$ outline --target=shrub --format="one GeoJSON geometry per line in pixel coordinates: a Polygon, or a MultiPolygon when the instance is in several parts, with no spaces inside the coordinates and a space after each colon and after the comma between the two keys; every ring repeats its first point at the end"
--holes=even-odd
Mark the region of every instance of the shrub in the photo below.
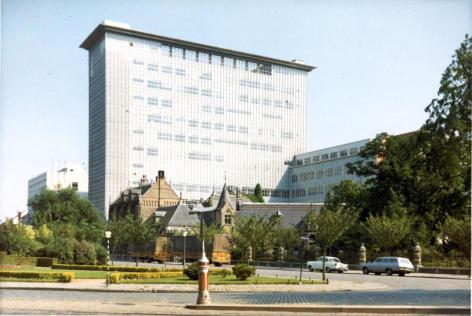
{"type": "Polygon", "coordinates": [[[55,263],[57,262],[57,259],[53,258],[45,257],[38,257],[37,260],[36,266],[41,267],[50,267],[55,263]]]}
{"type": "Polygon", "coordinates": [[[230,275],[232,274],[231,270],[225,269],[221,269],[223,270],[218,270],[214,271],[216,270],[211,271],[210,275],[221,275],[222,275],[224,279],[225,278],[230,275]],[[215,272],[219,272],[216,274],[215,273],[215,272]]]}
{"type": "Polygon", "coordinates": [[[70,239],[65,239],[55,238],[50,244],[46,245],[46,250],[48,254],[57,257],[61,263],[74,263],[74,242],[70,239]]]}
{"type": "MultiPolygon", "coordinates": [[[[171,269],[151,268],[141,267],[119,266],[109,266],[110,271],[134,272],[181,272],[181,269],[171,269]]],[[[82,270],[91,270],[106,271],[108,266],[104,265],[87,265],[65,264],[53,264],[52,269],[59,269],[82,270]]]]}
{"type": "Polygon", "coordinates": [[[238,264],[233,267],[233,274],[240,280],[245,280],[251,276],[255,274],[255,268],[246,264],[238,264]]]}
{"type": "Polygon", "coordinates": [[[109,276],[109,282],[112,284],[119,284],[121,279],[121,273],[111,273],[109,276]]]}
{"type": "Polygon", "coordinates": [[[139,280],[152,279],[171,278],[175,278],[182,277],[183,275],[182,271],[178,271],[180,272],[166,272],[144,273],[114,273],[110,274],[110,283],[120,283],[121,280],[139,280]]]}
{"type": "Polygon", "coordinates": [[[198,280],[199,276],[198,269],[198,263],[196,263],[189,265],[185,270],[184,268],[183,272],[189,279],[194,280],[198,280]]]}
{"type": "MultiPolygon", "coordinates": [[[[198,280],[199,276],[198,262],[193,264],[189,265],[186,269],[183,270],[183,272],[189,279],[194,280],[198,280]]],[[[210,269],[208,273],[210,274],[208,275],[220,275],[224,277],[225,277],[232,274],[230,269],[210,269]]]]}
{"type": "Polygon", "coordinates": [[[31,279],[52,280],[62,282],[71,282],[74,278],[74,272],[64,272],[60,273],[56,272],[36,272],[14,271],[0,271],[0,277],[12,278],[25,279],[31,279]]]}
{"type": "Polygon", "coordinates": [[[74,245],[74,262],[78,264],[95,264],[96,260],[96,254],[94,245],[89,242],[85,240],[81,240],[80,242],[75,242],[74,245]]]}

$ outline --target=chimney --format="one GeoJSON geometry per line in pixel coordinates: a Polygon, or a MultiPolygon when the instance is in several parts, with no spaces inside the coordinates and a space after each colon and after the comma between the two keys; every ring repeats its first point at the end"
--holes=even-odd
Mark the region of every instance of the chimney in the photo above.
{"type": "Polygon", "coordinates": [[[140,179],[140,184],[141,186],[149,184],[149,180],[148,180],[146,175],[143,175],[141,181],[140,179]]]}

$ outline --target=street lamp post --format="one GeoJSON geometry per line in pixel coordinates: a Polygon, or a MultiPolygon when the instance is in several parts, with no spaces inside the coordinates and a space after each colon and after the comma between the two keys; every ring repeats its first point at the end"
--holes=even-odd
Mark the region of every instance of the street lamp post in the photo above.
{"type": "Polygon", "coordinates": [[[186,228],[185,227],[182,233],[183,237],[183,245],[184,249],[183,258],[183,267],[186,268],[186,237],[188,232],[186,228]]]}
{"type": "Polygon", "coordinates": [[[106,231],[105,234],[106,239],[107,237],[107,269],[106,286],[108,287],[110,282],[109,275],[109,263],[110,259],[109,246],[110,240],[112,233],[110,231],[106,231]]]}
{"type": "Polygon", "coordinates": [[[197,300],[198,305],[210,304],[210,300],[208,283],[209,261],[206,256],[205,251],[205,247],[203,231],[203,220],[202,211],[191,210],[188,214],[197,214],[199,218],[200,222],[200,236],[202,243],[202,253],[201,257],[198,261],[199,275],[199,290],[197,300]]]}
{"type": "Polygon", "coordinates": [[[304,262],[303,257],[303,250],[305,241],[309,241],[309,238],[304,236],[300,236],[301,245],[300,250],[301,259],[300,268],[299,280],[299,284],[302,284],[302,270],[304,262]]]}
{"type": "Polygon", "coordinates": [[[278,246],[277,253],[277,258],[279,262],[280,266],[283,261],[284,251],[283,242],[281,236],[281,230],[282,232],[281,226],[281,222],[283,215],[279,208],[273,215],[274,219],[275,218],[277,225],[278,223],[277,242],[278,246]]]}

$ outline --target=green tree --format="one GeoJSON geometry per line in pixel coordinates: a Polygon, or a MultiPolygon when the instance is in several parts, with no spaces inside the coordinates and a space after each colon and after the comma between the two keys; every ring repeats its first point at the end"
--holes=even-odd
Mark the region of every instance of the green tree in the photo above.
{"type": "MultiPolygon", "coordinates": [[[[325,206],[331,209],[343,208],[353,212],[360,212],[360,219],[367,217],[369,213],[369,210],[366,206],[367,197],[369,193],[367,185],[354,183],[352,180],[343,180],[338,184],[333,186],[327,194],[324,202],[325,206]]],[[[332,245],[337,249],[343,249],[343,258],[350,260],[357,260],[357,253],[356,251],[364,240],[365,233],[363,228],[359,221],[357,221],[332,245]]]]}
{"type": "Polygon", "coordinates": [[[431,226],[444,221],[447,214],[458,217],[470,214],[471,188],[471,151],[472,129],[471,124],[472,102],[472,39],[467,35],[464,41],[454,55],[451,63],[445,71],[442,77],[437,99],[433,100],[425,110],[430,116],[421,129],[419,135],[419,150],[425,161],[422,175],[426,177],[422,183],[422,189],[427,195],[426,206],[436,220],[431,226]]]}
{"type": "MultiPolygon", "coordinates": [[[[215,235],[218,234],[224,233],[224,229],[219,225],[215,224],[217,223],[212,223],[211,225],[207,225],[204,221],[203,226],[203,236],[205,243],[205,245],[212,245],[214,240],[215,235]]],[[[194,235],[196,236],[197,240],[201,241],[200,232],[200,226],[199,226],[197,227],[196,227],[192,230],[194,235]]]]}
{"type": "Polygon", "coordinates": [[[29,200],[28,205],[32,207],[33,211],[33,222],[35,227],[53,222],[70,223],[77,224],[81,222],[88,223],[96,223],[100,222],[100,216],[88,200],[82,198],[72,189],[65,189],[57,191],[49,190],[45,189],[40,194],[29,200]]]}
{"type": "Polygon", "coordinates": [[[257,201],[263,203],[264,201],[262,193],[262,189],[260,184],[258,183],[257,183],[254,190],[254,196],[256,197],[257,201]]]}
{"type": "Polygon", "coordinates": [[[470,268],[471,246],[471,217],[467,215],[460,217],[447,216],[445,222],[440,225],[439,228],[443,242],[449,245],[458,250],[467,261],[469,261],[469,266],[470,268]]]}
{"type": "Polygon", "coordinates": [[[140,253],[147,251],[152,244],[156,237],[162,232],[162,228],[159,224],[154,221],[153,217],[151,217],[147,220],[143,222],[140,218],[136,218],[133,214],[127,214],[123,219],[122,223],[123,227],[124,237],[127,244],[132,247],[135,254],[136,262],[136,266],[138,266],[140,253]]]}
{"type": "Polygon", "coordinates": [[[326,250],[337,240],[354,224],[358,217],[358,211],[346,209],[342,207],[330,208],[326,207],[318,212],[311,211],[307,213],[305,221],[308,231],[314,232],[315,240],[319,243],[323,250],[323,256],[322,279],[325,280],[325,270],[326,250]]]}
{"type": "Polygon", "coordinates": [[[96,263],[96,255],[95,246],[91,243],[84,240],[79,241],[81,242],[75,241],[74,246],[73,253],[74,251],[74,262],[77,264],[90,264],[92,265],[96,263]]]}
{"type": "Polygon", "coordinates": [[[9,254],[12,254],[21,256],[30,255],[34,255],[35,252],[39,244],[34,240],[34,233],[32,237],[31,232],[32,231],[28,226],[21,224],[13,224],[12,220],[8,220],[0,225],[0,241],[1,249],[5,251],[9,254]]]}
{"type": "Polygon", "coordinates": [[[408,233],[410,228],[410,226],[407,218],[396,215],[389,217],[385,215],[377,216],[370,215],[366,220],[365,227],[371,240],[372,244],[386,251],[389,256],[392,250],[401,243],[408,233]]]}
{"type": "Polygon", "coordinates": [[[125,217],[116,216],[112,216],[108,223],[108,229],[112,234],[110,239],[111,255],[111,260],[113,265],[113,259],[116,253],[116,250],[121,248],[122,249],[128,246],[128,240],[127,221],[131,221],[125,217]]]}
{"type": "Polygon", "coordinates": [[[275,238],[275,229],[276,221],[274,217],[270,217],[258,215],[253,215],[246,217],[240,217],[236,218],[235,225],[233,229],[232,240],[233,245],[241,249],[245,250],[251,245],[253,256],[253,262],[255,263],[257,254],[260,253],[265,252],[274,248],[275,238]]]}
{"type": "Polygon", "coordinates": [[[33,224],[36,228],[37,239],[43,246],[38,250],[38,254],[57,257],[61,262],[74,263],[74,250],[83,240],[93,245],[103,242],[105,224],[100,216],[88,200],[81,198],[73,189],[65,189],[57,191],[44,190],[38,195],[29,200],[29,204],[33,210],[33,224]]]}

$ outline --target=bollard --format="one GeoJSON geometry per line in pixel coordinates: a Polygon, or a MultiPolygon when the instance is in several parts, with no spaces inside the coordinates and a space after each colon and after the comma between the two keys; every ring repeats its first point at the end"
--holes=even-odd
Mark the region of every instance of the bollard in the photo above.
{"type": "Polygon", "coordinates": [[[366,246],[365,248],[364,243],[362,243],[359,251],[359,263],[361,264],[366,262],[366,246]]]}
{"type": "Polygon", "coordinates": [[[419,268],[422,266],[421,263],[421,250],[422,252],[419,242],[416,242],[416,244],[414,248],[414,264],[415,272],[419,272],[419,268]]]}
{"type": "Polygon", "coordinates": [[[252,248],[250,245],[246,250],[246,260],[248,264],[251,264],[252,262],[252,248]]]}
{"type": "Polygon", "coordinates": [[[208,277],[209,265],[209,261],[206,257],[204,250],[203,251],[202,257],[201,257],[198,262],[199,272],[199,289],[197,301],[197,304],[210,304],[210,299],[208,285],[208,277]]]}

